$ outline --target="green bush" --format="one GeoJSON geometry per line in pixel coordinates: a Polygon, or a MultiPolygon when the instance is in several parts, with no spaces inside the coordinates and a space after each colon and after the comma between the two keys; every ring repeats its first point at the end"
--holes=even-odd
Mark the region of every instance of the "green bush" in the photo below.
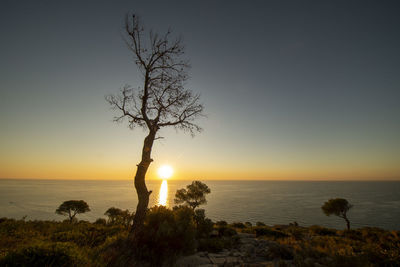
{"type": "Polygon", "coordinates": [[[88,260],[83,255],[77,247],[72,244],[64,243],[44,243],[36,245],[23,248],[16,251],[10,252],[3,258],[0,261],[0,266],[10,266],[8,267],[17,266],[60,266],[83,266],[88,264],[88,260]]]}
{"type": "Polygon", "coordinates": [[[181,254],[185,254],[192,253],[195,248],[195,224],[193,218],[194,214],[192,209],[187,207],[181,207],[174,210],[171,210],[163,206],[157,206],[150,209],[146,218],[144,228],[134,245],[137,249],[134,249],[135,256],[139,259],[148,262],[153,266],[159,266],[166,261],[172,261],[181,254]]]}

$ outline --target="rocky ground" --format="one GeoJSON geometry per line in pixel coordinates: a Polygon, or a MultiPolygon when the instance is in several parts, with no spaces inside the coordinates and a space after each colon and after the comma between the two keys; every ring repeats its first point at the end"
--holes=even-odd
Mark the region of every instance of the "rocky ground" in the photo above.
{"type": "Polygon", "coordinates": [[[192,267],[194,266],[209,267],[215,266],[234,267],[238,266],[243,267],[260,267],[269,266],[273,267],[278,266],[295,266],[293,262],[293,255],[288,247],[286,247],[273,241],[258,239],[253,234],[239,233],[240,241],[238,247],[230,250],[224,250],[218,253],[199,252],[193,255],[180,258],[177,263],[177,267],[192,267]]]}

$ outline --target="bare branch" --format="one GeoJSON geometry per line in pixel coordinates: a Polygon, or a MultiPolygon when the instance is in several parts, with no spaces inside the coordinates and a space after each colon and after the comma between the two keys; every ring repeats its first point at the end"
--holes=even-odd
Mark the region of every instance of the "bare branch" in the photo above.
{"type": "Polygon", "coordinates": [[[110,104],[111,108],[115,110],[119,110],[122,115],[116,116],[114,117],[114,121],[121,122],[124,118],[128,118],[130,128],[137,126],[144,127],[144,119],[141,115],[137,108],[135,99],[135,95],[133,95],[133,90],[126,84],[121,90],[120,94],[116,96],[112,95],[105,96],[107,102],[110,104]]]}
{"type": "Polygon", "coordinates": [[[202,130],[194,121],[197,117],[202,116],[203,110],[203,105],[199,103],[199,96],[194,94],[189,90],[184,88],[184,84],[188,78],[187,72],[190,67],[189,62],[181,56],[184,54],[184,48],[181,37],[174,38],[170,29],[162,36],[150,30],[148,38],[144,38],[144,29],[141,25],[138,17],[134,15],[126,15],[125,28],[126,34],[125,41],[130,49],[133,53],[135,62],[142,75],[143,81],[143,88],[140,90],[135,90],[127,86],[123,87],[119,95],[115,96],[111,95],[106,98],[114,110],[118,110],[121,113],[113,119],[118,122],[128,118],[130,127],[134,128],[135,126],[146,127],[151,131],[157,131],[163,127],[171,126],[192,133],[202,130]]]}

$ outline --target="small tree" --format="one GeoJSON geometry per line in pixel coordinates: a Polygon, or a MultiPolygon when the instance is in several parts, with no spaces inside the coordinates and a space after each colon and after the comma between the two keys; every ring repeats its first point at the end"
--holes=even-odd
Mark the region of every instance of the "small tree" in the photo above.
{"type": "Polygon", "coordinates": [[[130,226],[130,225],[133,220],[133,218],[134,214],[132,214],[128,211],[130,210],[122,210],[118,208],[112,207],[111,206],[104,214],[104,215],[108,216],[108,223],[111,224],[121,224],[127,226],[127,227],[130,226]]]}
{"type": "Polygon", "coordinates": [[[324,203],[325,204],[321,207],[325,215],[329,216],[333,214],[344,219],[345,220],[347,225],[347,229],[350,230],[350,222],[348,218],[347,217],[347,213],[353,206],[345,199],[339,198],[335,198],[337,199],[331,199],[324,203]]]}
{"type": "Polygon", "coordinates": [[[56,213],[62,215],[67,216],[68,214],[70,222],[72,222],[76,215],[82,213],[88,212],[91,210],[90,209],[88,205],[85,201],[81,200],[71,200],[63,202],[56,210],[56,213]]]}
{"type": "Polygon", "coordinates": [[[113,224],[115,224],[118,220],[118,219],[122,214],[123,211],[121,209],[113,207],[111,207],[103,214],[107,216],[108,216],[108,223],[113,224]]]}
{"type": "Polygon", "coordinates": [[[183,203],[189,206],[194,210],[195,209],[199,206],[203,204],[206,204],[207,202],[205,195],[210,193],[211,191],[207,185],[199,181],[193,181],[192,184],[186,186],[186,189],[181,189],[176,192],[174,200],[175,204],[181,204],[183,203]]]}

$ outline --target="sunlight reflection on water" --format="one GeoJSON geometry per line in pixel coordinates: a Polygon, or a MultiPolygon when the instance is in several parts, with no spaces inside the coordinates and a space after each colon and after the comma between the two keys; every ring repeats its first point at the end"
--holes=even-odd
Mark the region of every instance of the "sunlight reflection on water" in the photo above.
{"type": "Polygon", "coordinates": [[[159,198],[158,205],[168,206],[167,205],[168,189],[168,185],[167,180],[164,179],[161,185],[159,194],[159,198]]]}

